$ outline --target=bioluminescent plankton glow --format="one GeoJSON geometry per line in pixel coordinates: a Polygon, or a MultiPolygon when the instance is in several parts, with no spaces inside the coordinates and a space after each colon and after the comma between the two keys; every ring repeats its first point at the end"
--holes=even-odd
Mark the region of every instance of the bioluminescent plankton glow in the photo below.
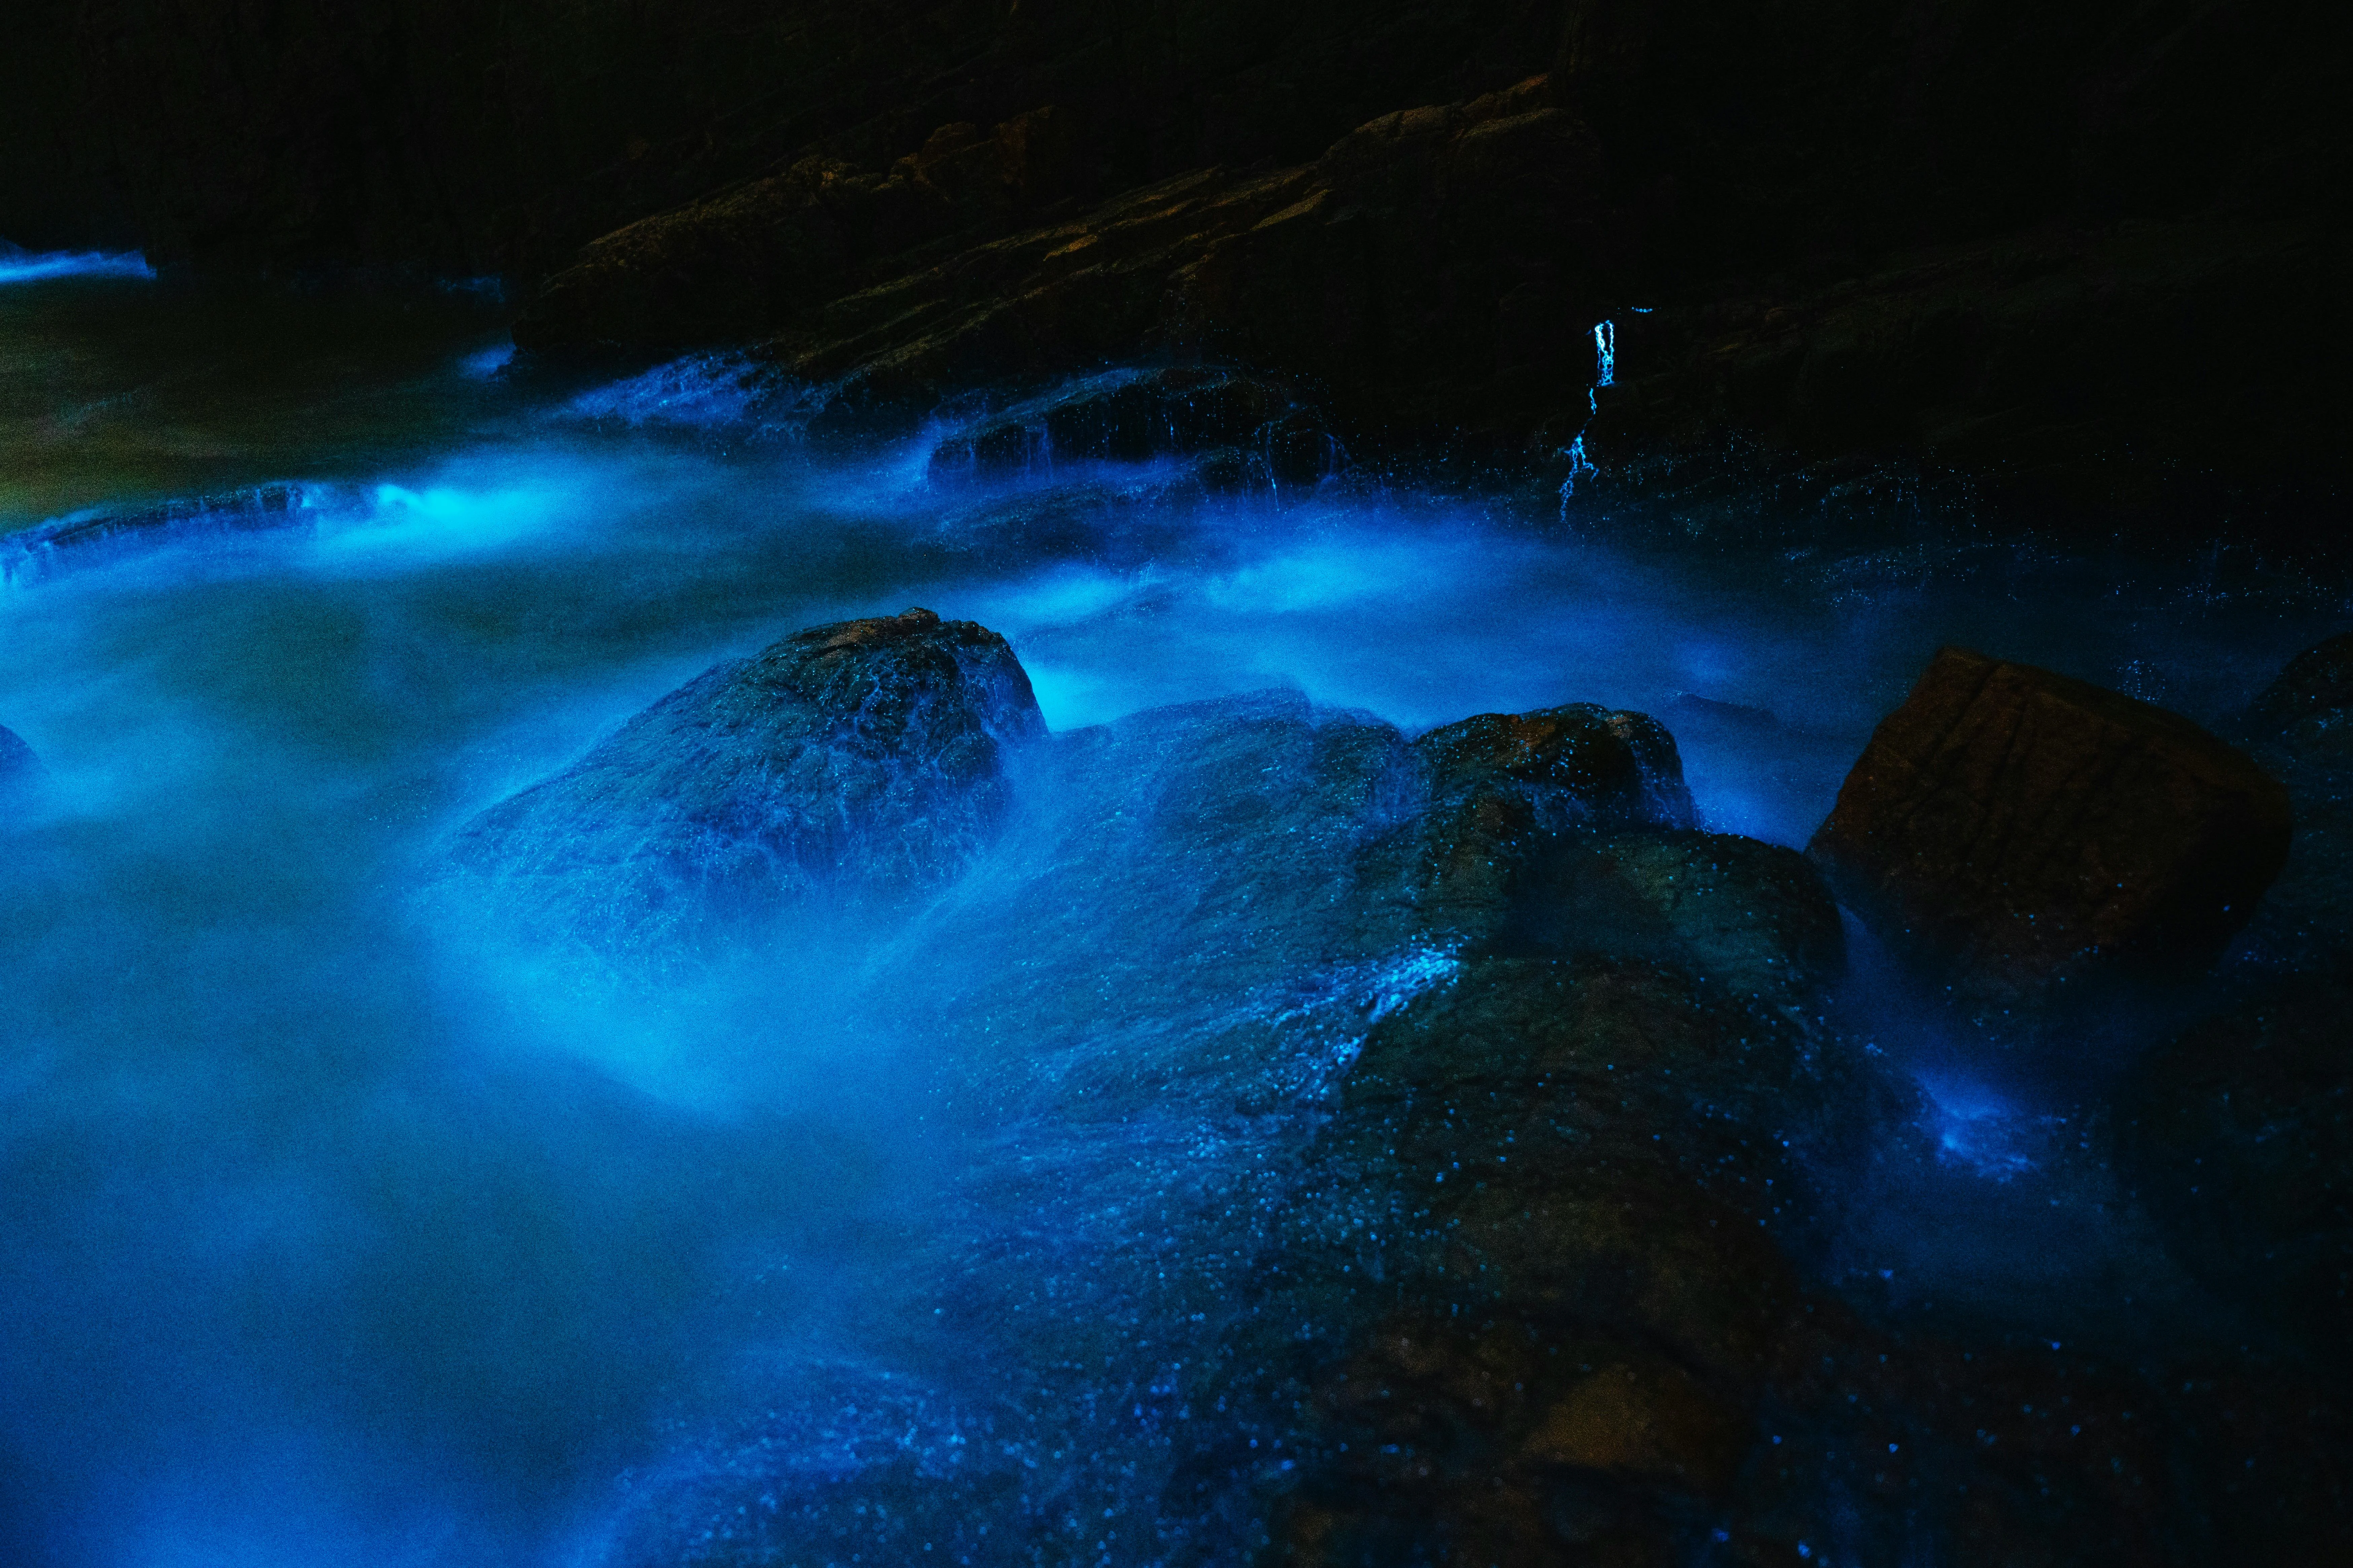
{"type": "Polygon", "coordinates": [[[1926,6],[1892,27],[1839,7],[1402,0],[1280,5],[417,5],[18,0],[1,19],[0,416],[0,1568],[2139,1568],[2352,1563],[2353,588],[2340,317],[2344,5],[1926,6]]]}

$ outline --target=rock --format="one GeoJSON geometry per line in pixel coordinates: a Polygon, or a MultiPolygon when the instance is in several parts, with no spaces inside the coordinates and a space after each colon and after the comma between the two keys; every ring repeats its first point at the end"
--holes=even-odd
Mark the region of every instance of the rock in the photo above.
{"type": "Polygon", "coordinates": [[[1294,409],[1297,399],[1279,383],[1227,370],[1189,367],[1105,373],[1020,403],[938,442],[930,457],[929,472],[934,483],[1051,469],[1054,464],[1104,459],[1136,462],[1164,456],[1191,456],[1219,448],[1274,446],[1277,418],[1294,409]]]}
{"type": "Polygon", "coordinates": [[[2292,827],[2286,792],[2244,756],[2176,714],[2049,672],[1951,647],[1939,652],[1903,706],[1881,723],[1808,849],[1839,894],[1897,953],[1971,1008],[2025,1021],[2107,979],[2179,977],[2208,964],[2248,919],[2285,860],[2292,827]]]}
{"type": "Polygon", "coordinates": [[[453,850],[458,861],[491,878],[506,898],[598,949],[646,948],[694,934],[714,921],[772,909],[821,888],[832,902],[899,900],[942,884],[989,842],[1008,807],[1007,752],[1042,737],[1045,729],[1026,676],[997,634],[919,609],[893,617],[839,623],[794,634],[755,658],[719,666],[641,714],[569,770],[491,808],[460,832],[453,850]]]}
{"type": "Polygon", "coordinates": [[[654,215],[596,240],[543,288],[513,326],[516,344],[532,351],[598,345],[634,351],[669,351],[737,339],[857,287],[869,265],[956,235],[968,246],[992,238],[1020,217],[1069,194],[1079,181],[1071,115],[1049,106],[1015,117],[985,135],[970,122],[939,126],[918,150],[880,173],[822,155],[804,158],[783,174],[750,182],[673,212],[654,215]]]}
{"type": "Polygon", "coordinates": [[[322,499],[315,488],[289,483],[274,483],[209,495],[81,513],[0,535],[0,584],[34,581],[74,565],[200,535],[258,531],[301,526],[306,514],[322,499]]]}
{"type": "Polygon", "coordinates": [[[2342,1363],[2353,1336],[2353,637],[2340,637],[2297,656],[2235,724],[2259,759],[2287,784],[2297,825],[2287,867],[2250,930],[2230,1002],[2139,1063],[2118,1096],[2119,1144],[2136,1182],[2178,1256],[2211,1288],[2284,1329],[2314,1352],[2342,1363]]]}
{"type": "MultiPolygon", "coordinates": [[[[1172,352],[1272,367],[1329,384],[1352,418],[1380,423],[1444,406],[1457,414],[1530,392],[1582,404],[1595,360],[1588,333],[1605,307],[1575,258],[1599,221],[1598,157],[1579,122],[1550,105],[1544,79],[1462,102],[1386,115],[1346,135],[1314,163],[1246,175],[1211,167],[1124,193],[1087,213],[979,242],[976,228],[946,256],[837,239],[859,229],[838,212],[919,185],[904,168],[885,177],[818,163],[608,236],[553,279],[517,331],[520,343],[552,350],[606,342],[673,349],[729,333],[767,337],[761,352],[797,378],[925,405],[974,383],[1088,373],[1106,360],[1172,352]]],[[[1278,428],[1267,452],[1282,483],[1311,481],[1331,468],[1329,433],[1317,422],[1278,428]]]]}
{"type": "Polygon", "coordinates": [[[20,805],[46,776],[46,772],[31,747],[5,727],[0,727],[0,810],[20,805]]]}
{"type": "MultiPolygon", "coordinates": [[[[1992,496],[2058,528],[2123,518],[2143,537],[2157,527],[2203,537],[2223,496],[2322,494],[2345,475],[2323,432],[2342,418],[2338,392],[2317,386],[2307,352],[2286,347],[2259,371],[2241,352],[2276,310],[2297,316],[2327,309],[2330,243],[2325,226],[2203,219],[2133,225],[2063,225],[1913,252],[1883,267],[1842,267],[1813,284],[1760,280],[1755,288],[1616,316],[1618,375],[1585,431],[1588,454],[1605,468],[1672,451],[1687,464],[1712,462],[1728,427],[1745,432],[1782,469],[1851,461],[1857,454],[1920,458],[1970,472],[1992,496]],[[2213,366],[2211,377],[2182,378],[2182,363],[2213,366]]],[[[2276,518],[2286,542],[2295,512],[2276,518]]]]}
{"type": "Polygon", "coordinates": [[[2284,749],[2298,758],[2353,765],[2353,634],[2346,634],[2308,649],[2291,661],[2279,679],[2256,698],[2240,721],[2240,730],[2253,742],[2284,749]]]}
{"type": "Polygon", "coordinates": [[[2158,1051],[2135,1073],[2117,1106],[2120,1137],[2138,1185],[2179,1256],[2221,1295],[2244,1301],[2326,1357],[2342,1363],[2353,1354],[2353,990],[2341,974],[2295,979],[2190,1031],[2158,1051]]]}
{"type": "Polygon", "coordinates": [[[1488,821],[1507,817],[1556,833],[1571,827],[1630,826],[1689,826],[1693,809],[1672,735],[1647,715],[1574,704],[1519,715],[1483,714],[1431,731],[1414,742],[1428,772],[1431,801],[1442,811],[1472,813],[1488,821]]]}
{"type": "MultiPolygon", "coordinates": [[[[1108,1509],[1149,1510],[1168,1561],[1399,1565],[1452,1556],[1501,1564],[1800,1560],[1833,1506],[1858,1559],[1895,1561],[1927,1539],[1990,1561],[2137,1561],[2211,1519],[2223,1542],[2288,1543],[2318,1563],[2341,1542],[2326,1474],[2299,1492],[2289,1456],[2324,1443],[2334,1415],[2306,1390],[2258,1382],[2208,1393],[2051,1352],[2000,1352],[1877,1331],[1805,1279],[1872,1102],[1862,1060],[1819,1005],[1839,965],[1839,917],[1814,867],[1792,851],[1692,829],[1672,739],[1645,717],[1581,705],[1467,720],[1411,742],[1379,720],[1271,691],[1167,708],[998,751],[982,789],[1004,800],[947,888],[901,925],[853,1050],[882,1069],[901,1035],[923,1039],[927,1118],[960,1131],[955,1222],[911,1232],[902,1269],[957,1373],[954,1406],[992,1440],[936,1470],[902,1457],[818,1474],[778,1468],[795,1429],[774,1423],[806,1390],[756,1388],[725,1459],[653,1479],[615,1525],[617,1562],[670,1562],[704,1530],[728,1530],[729,1551],[797,1561],[826,1543],[948,1542],[976,1559],[1108,1509]],[[2280,1467],[2248,1479],[2242,1448],[2280,1467]]],[[[610,743],[670,799],[733,799],[753,742],[801,757],[804,732],[843,702],[735,703],[750,664],[714,671],[610,743]]],[[[902,669],[944,640],[1011,670],[987,633],[910,617],[803,633],[767,656],[786,675],[828,658],[851,661],[825,689],[902,669]]],[[[668,826],[587,764],[520,801],[503,853],[541,844],[561,805],[668,826]]],[[[932,1394],[904,1379],[828,1389],[819,1416],[878,1396],[916,1422],[932,1394]]],[[[880,766],[860,757],[849,778],[793,767],[756,797],[832,800],[880,766]]],[[[879,752],[902,769],[923,734],[970,736],[972,697],[879,752]]]]}
{"type": "Polygon", "coordinates": [[[2244,944],[2253,963],[2280,972],[2339,970],[2353,960],[2353,637],[2340,637],[2303,653],[2233,721],[2232,731],[2262,765],[2287,786],[2296,827],[2286,868],[2260,909],[2244,944]]]}

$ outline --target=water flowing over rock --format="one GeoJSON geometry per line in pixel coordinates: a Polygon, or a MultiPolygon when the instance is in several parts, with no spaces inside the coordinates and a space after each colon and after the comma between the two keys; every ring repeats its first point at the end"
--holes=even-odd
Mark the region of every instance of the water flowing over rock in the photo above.
{"type": "Polygon", "coordinates": [[[2331,639],[2299,655],[2251,705],[2241,724],[2251,742],[2283,748],[2299,758],[2324,759],[2338,764],[2353,762],[2353,633],[2331,639]]]}
{"type": "Polygon", "coordinates": [[[1211,367],[1175,367],[1146,371],[1113,372],[1092,377],[974,421],[941,438],[932,451],[928,472],[934,484],[1052,472],[1056,464],[1101,460],[1135,462],[1164,457],[1207,458],[1198,467],[1204,475],[1246,480],[1255,468],[1272,482],[1314,481],[1332,467],[1327,449],[1304,454],[1294,449],[1316,422],[1307,401],[1278,381],[1211,367]]]}
{"type": "MultiPolygon", "coordinates": [[[[2137,1374],[2047,1351],[2002,1352],[1885,1334],[1806,1279],[1875,1104],[1867,1066],[1823,1006],[1843,966],[1839,916],[1817,871],[1794,850],[1694,830],[1672,737],[1645,717],[1582,704],[1462,721],[1409,742],[1390,725],[1274,691],[1149,710],[1011,752],[1012,805],[998,833],[894,941],[891,1017],[937,1046],[935,1114],[981,1138],[954,1200],[966,1215],[904,1260],[911,1279],[955,1281],[935,1320],[960,1347],[959,1419],[991,1440],[933,1449],[898,1440],[934,1417],[908,1415],[860,1464],[780,1483],[770,1468],[802,1439],[771,1410],[711,1456],[641,1487],[612,1553],[617,1563],[789,1561],[810,1551],[946,1552],[978,1563],[1129,1553],[1181,1563],[1252,1561],[1394,1566],[1452,1556],[1530,1568],[1580,1552],[1605,1561],[1806,1560],[1836,1499],[1846,1552],[1894,1562],[1919,1542],[1963,1542],[1989,1560],[2112,1561],[2227,1504],[2240,1450],[2211,1442],[2218,1426],[2293,1450],[2308,1419],[2270,1384],[2159,1397],[2137,1374]]],[[[2325,1507],[2233,1525],[2233,1540],[2319,1541],[2325,1507]]]]}
{"type": "Polygon", "coordinates": [[[718,667],[644,712],[569,770],[491,808],[459,835],[457,859],[492,876],[525,904],[538,904],[594,945],[633,946],[695,931],[711,919],[768,909],[819,888],[844,898],[893,898],[942,884],[989,840],[1005,811],[1007,752],[1044,734],[1030,685],[1001,637],[917,608],[897,616],[804,630],[754,658],[718,667]]]}
{"type": "Polygon", "coordinates": [[[307,512],[323,499],[317,488],[279,482],[226,493],[123,507],[96,509],[0,536],[0,584],[26,583],[78,563],[90,563],[195,536],[263,531],[302,525],[307,512]]]}
{"type": "Polygon", "coordinates": [[[2281,1327],[2316,1354],[2342,1364],[2353,1338],[2353,637],[2340,637],[2301,654],[2240,718],[2237,728],[2254,754],[2288,784],[2297,826],[2286,868],[2246,936],[2244,962],[2227,1005],[2155,1052],[2128,1079],[2119,1097],[2120,1142],[2137,1180],[2179,1254],[2210,1285],[2281,1327]]]}
{"type": "Polygon", "coordinates": [[[1901,954],[1972,1008],[2022,1022],[2122,973],[2174,977],[2208,964],[2247,921],[2286,859],[2292,827],[2287,793],[2243,755],[2176,714],[2064,677],[1953,647],[1939,652],[1902,707],[1882,722],[1809,849],[1842,898],[1901,954]]]}

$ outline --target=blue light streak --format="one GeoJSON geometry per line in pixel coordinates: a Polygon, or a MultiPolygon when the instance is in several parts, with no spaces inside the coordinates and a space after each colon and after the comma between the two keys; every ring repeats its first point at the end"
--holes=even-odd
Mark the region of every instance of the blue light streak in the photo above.
{"type": "Polygon", "coordinates": [[[0,286],[46,281],[69,278],[111,278],[152,280],[156,275],[142,255],[135,252],[101,252],[98,251],[33,253],[0,241],[0,286]]]}

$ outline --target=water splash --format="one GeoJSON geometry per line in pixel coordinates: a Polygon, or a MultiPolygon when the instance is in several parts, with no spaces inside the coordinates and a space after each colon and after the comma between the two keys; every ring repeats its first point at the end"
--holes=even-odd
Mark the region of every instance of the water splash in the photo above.
{"type": "Polygon", "coordinates": [[[2038,1163],[2025,1149],[2031,1119],[2001,1094],[1985,1086],[1950,1076],[1922,1074],[1917,1079],[1927,1105],[1923,1125],[1935,1139],[1939,1161],[1962,1167],[1994,1182],[2006,1182],[2037,1170],[2038,1163]]]}
{"type": "Polygon", "coordinates": [[[134,252],[107,252],[96,251],[34,253],[0,240],[0,286],[70,278],[113,278],[152,280],[156,275],[143,255],[134,252]]]}
{"type": "Polygon", "coordinates": [[[491,380],[512,363],[516,351],[512,342],[493,345],[465,356],[459,363],[459,374],[469,380],[491,380]]]}
{"type": "Polygon", "coordinates": [[[330,500],[332,491],[320,486],[278,482],[216,495],[178,499],[154,504],[84,509],[0,538],[0,587],[26,586],[75,566],[90,565],[195,538],[253,532],[309,525],[313,512],[330,500]]]}
{"type": "MultiPolygon", "coordinates": [[[[1588,418],[1599,414],[1598,389],[1615,384],[1616,345],[1614,321],[1606,319],[1595,324],[1592,333],[1597,357],[1597,378],[1588,387],[1588,418]]],[[[1599,471],[1588,452],[1583,431],[1561,453],[1570,463],[1570,469],[1560,489],[1562,521],[1567,522],[1568,507],[1579,480],[1597,476],[1599,471]]],[[[1645,309],[1636,313],[1649,313],[1645,309]]]]}
{"type": "Polygon", "coordinates": [[[822,406],[826,399],[767,363],[740,350],[691,355],[665,363],[638,375],[595,388],[573,397],[565,411],[576,417],[617,424],[632,430],[662,429],[711,432],[739,430],[748,434],[790,434],[822,406]]]}

